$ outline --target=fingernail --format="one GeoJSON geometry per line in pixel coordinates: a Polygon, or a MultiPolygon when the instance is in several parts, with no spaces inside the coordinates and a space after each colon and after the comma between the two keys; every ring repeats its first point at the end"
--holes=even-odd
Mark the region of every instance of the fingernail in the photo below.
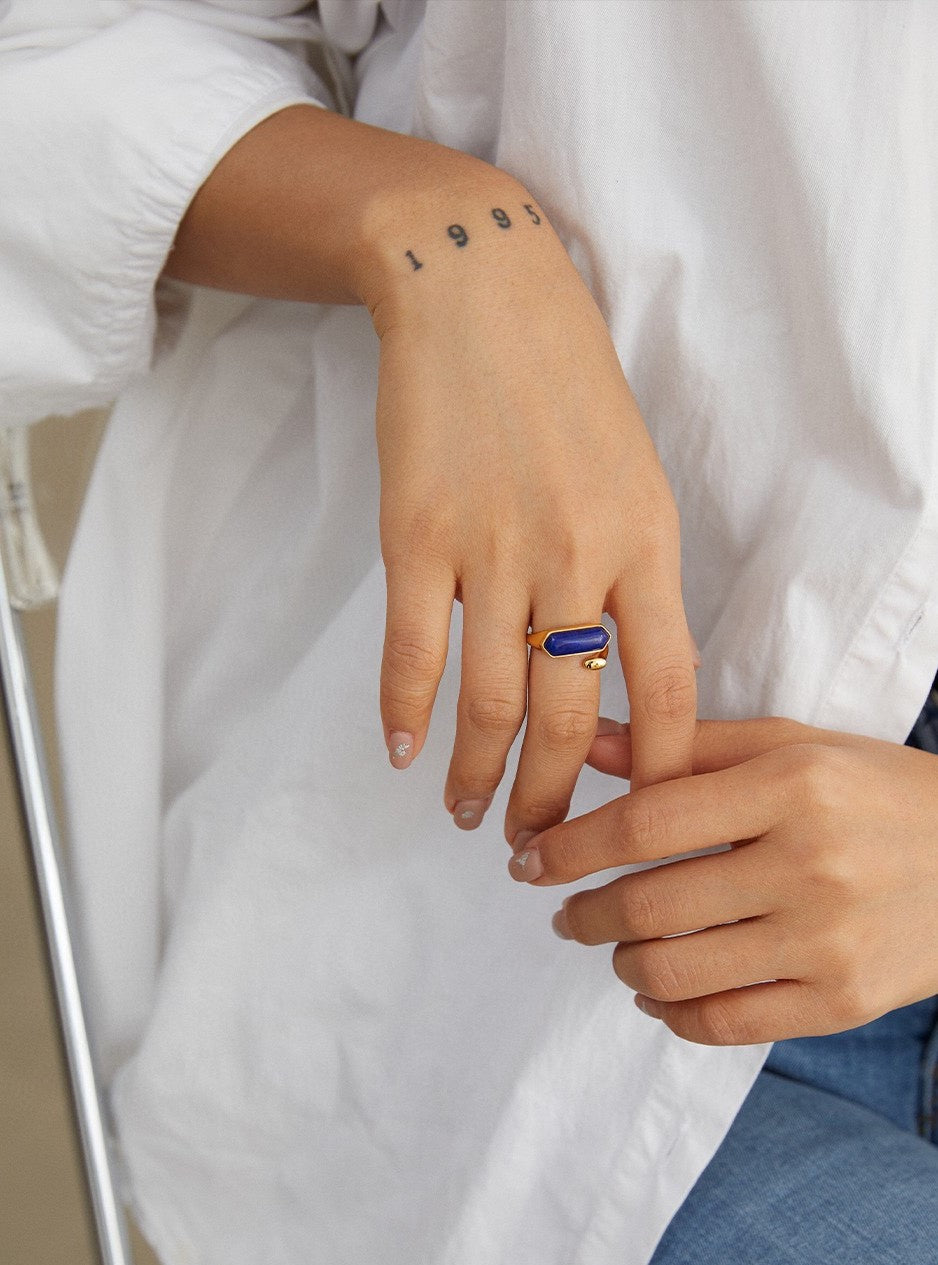
{"type": "Polygon", "coordinates": [[[513,852],[517,853],[527,845],[535,836],[537,832],[533,830],[520,830],[513,840],[511,845],[513,852]]]}
{"type": "Polygon", "coordinates": [[[405,732],[395,731],[390,734],[387,741],[390,761],[393,766],[398,769],[404,769],[408,767],[413,759],[414,741],[413,735],[405,732]]]}
{"type": "Polygon", "coordinates": [[[566,924],[566,910],[567,900],[564,900],[561,908],[553,915],[551,924],[554,931],[561,939],[568,940],[573,939],[566,924]]]}
{"type": "Polygon", "coordinates": [[[644,1013],[650,1017],[658,1018],[658,1015],[654,1012],[652,1000],[642,994],[636,994],[634,999],[637,1007],[644,1013]]]}
{"type": "Polygon", "coordinates": [[[695,669],[699,669],[702,663],[701,654],[696,642],[692,636],[691,638],[691,643],[693,655],[693,665],[695,669]]]}
{"type": "Polygon", "coordinates": [[[519,881],[529,882],[542,876],[543,872],[543,864],[538,849],[528,849],[513,856],[508,864],[513,877],[519,881]]]}
{"type": "Polygon", "coordinates": [[[625,725],[612,719],[600,716],[597,722],[596,737],[624,734],[625,730],[625,725]]]}
{"type": "Polygon", "coordinates": [[[453,812],[454,823],[461,829],[468,830],[476,828],[481,822],[490,800],[486,799],[473,799],[456,802],[453,812]]]}

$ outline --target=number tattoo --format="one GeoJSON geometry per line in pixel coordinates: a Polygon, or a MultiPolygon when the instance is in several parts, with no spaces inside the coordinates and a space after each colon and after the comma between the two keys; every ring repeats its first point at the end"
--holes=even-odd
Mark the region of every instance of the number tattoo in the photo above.
{"type": "MultiPolygon", "coordinates": [[[[445,231],[458,248],[465,247],[469,241],[469,236],[465,227],[460,224],[450,224],[445,231]]],[[[500,229],[509,229],[512,225],[512,220],[504,209],[497,207],[491,209],[491,216],[500,229]]],[[[534,225],[541,225],[541,217],[532,204],[523,204],[523,208],[530,218],[534,225]]],[[[404,255],[411,261],[412,269],[416,271],[424,266],[422,261],[417,258],[412,250],[407,250],[404,255]]]]}

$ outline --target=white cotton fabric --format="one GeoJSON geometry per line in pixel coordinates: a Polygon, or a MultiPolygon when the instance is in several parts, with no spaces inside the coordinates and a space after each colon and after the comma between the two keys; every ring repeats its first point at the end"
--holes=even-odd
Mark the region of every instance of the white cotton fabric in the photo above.
{"type": "MultiPolygon", "coordinates": [[[[938,10],[929,3],[632,3],[532,0],[322,0],[315,13],[292,3],[23,1],[0,10],[0,418],[21,422],[119,396],[74,544],[60,615],[59,704],[84,973],[100,1066],[109,1086],[128,1196],[165,1265],[645,1265],[664,1227],[725,1134],[767,1051],[688,1045],[638,1012],[601,951],[558,942],[548,924],[561,895],[510,881],[500,823],[518,749],[484,826],[458,835],[440,804],[454,730],[461,608],[426,750],[405,775],[388,767],[376,700],[386,594],[377,531],[378,473],[373,430],[378,346],[365,310],[248,300],[175,286],[153,289],[177,223],[210,167],[255,121],[297,99],[337,105],[306,59],[319,45],[357,91],[356,117],[474,152],[522,179],[549,217],[598,301],[682,512],[686,610],[701,651],[700,715],[731,718],[773,713],[902,742],[938,665],[935,409],[938,216],[938,10]]],[[[584,769],[571,811],[588,811],[625,788],[584,769]]],[[[603,682],[605,712],[628,714],[621,676],[611,665],[603,682]]]]}

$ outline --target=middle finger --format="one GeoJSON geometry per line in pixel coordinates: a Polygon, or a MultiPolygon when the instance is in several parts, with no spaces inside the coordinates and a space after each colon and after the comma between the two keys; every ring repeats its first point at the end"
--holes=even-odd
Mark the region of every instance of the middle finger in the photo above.
{"type": "Polygon", "coordinates": [[[523,636],[529,609],[529,598],[518,596],[511,579],[490,573],[482,583],[465,576],[462,583],[463,625],[461,677],[454,748],[444,791],[444,802],[459,829],[474,829],[479,825],[503,776],[507,754],[524,720],[526,704],[527,647],[523,636]]]}

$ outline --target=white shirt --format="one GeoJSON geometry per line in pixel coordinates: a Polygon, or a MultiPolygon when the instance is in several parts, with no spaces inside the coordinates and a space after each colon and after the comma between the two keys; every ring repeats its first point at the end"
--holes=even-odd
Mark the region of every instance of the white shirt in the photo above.
{"type": "MultiPolygon", "coordinates": [[[[924,3],[558,3],[530,0],[320,0],[318,20],[287,1],[21,0],[0,10],[0,418],[21,422],[118,398],[75,541],[61,607],[59,706],[86,982],[102,1074],[108,1082],[130,1200],[166,1265],[641,1265],[725,1133],[767,1051],[692,1046],[638,1013],[603,951],[558,942],[548,924],[559,895],[512,884],[499,822],[518,747],[486,824],[470,838],[455,832],[439,803],[455,726],[461,607],[426,749],[406,775],[388,767],[376,699],[385,606],[374,435],[377,342],[364,309],[253,301],[172,285],[153,288],[185,206],[220,156],[259,119],[296,100],[338,106],[306,60],[323,45],[360,118],[471,151],[518,176],[543,205],[607,319],[622,364],[670,478],[682,519],[686,611],[702,655],[698,709],[705,718],[777,714],[902,742],[938,665],[935,408],[938,355],[938,9],[924,3]]],[[[625,788],[585,768],[571,812],[598,806],[625,788]]],[[[605,713],[626,716],[624,684],[611,667],[603,681],[605,713]]]]}

